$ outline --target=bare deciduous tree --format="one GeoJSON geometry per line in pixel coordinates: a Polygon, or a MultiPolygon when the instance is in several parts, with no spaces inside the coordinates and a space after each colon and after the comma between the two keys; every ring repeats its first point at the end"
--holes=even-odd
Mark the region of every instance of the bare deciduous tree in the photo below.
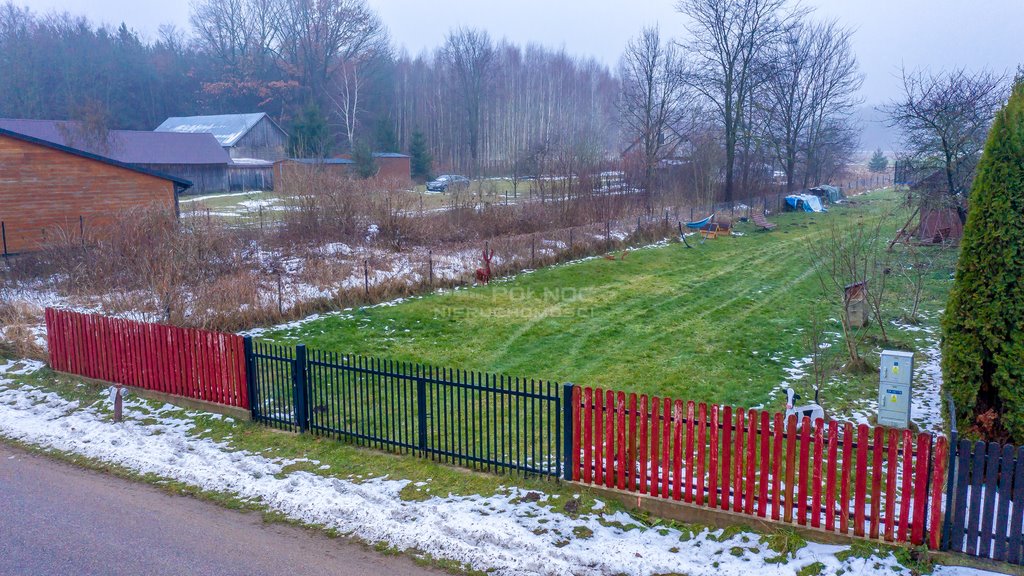
{"type": "Polygon", "coordinates": [[[807,244],[814,269],[825,299],[838,305],[842,330],[848,358],[844,369],[850,372],[870,371],[870,367],[860,353],[860,348],[867,335],[867,330],[850,322],[850,313],[853,302],[846,297],[846,288],[856,283],[865,282],[868,293],[874,290],[873,298],[870,294],[864,303],[871,307],[870,313],[876,320],[880,320],[885,290],[873,287],[884,282],[883,275],[888,273],[884,267],[879,265],[879,253],[884,251],[884,238],[882,233],[886,216],[873,221],[862,220],[849,230],[845,230],[834,218],[829,220],[825,236],[807,244]]]}
{"type": "Polygon", "coordinates": [[[365,53],[383,50],[388,42],[387,30],[377,14],[367,5],[366,0],[279,0],[284,3],[278,20],[281,42],[279,52],[292,73],[300,79],[303,85],[313,97],[322,98],[330,79],[342,66],[365,53]]]}
{"type": "Polygon", "coordinates": [[[849,115],[856,101],[854,94],[862,83],[850,42],[852,32],[833,20],[819,23],[800,21],[787,28],[779,43],[768,53],[765,68],[768,72],[761,103],[767,114],[766,136],[785,175],[787,192],[801,185],[806,187],[829,154],[830,144],[834,143],[835,131],[849,115]],[[803,166],[803,176],[798,183],[797,169],[803,166]]]}
{"type": "Polygon", "coordinates": [[[622,83],[622,94],[619,106],[621,121],[626,131],[627,150],[636,149],[642,158],[644,172],[643,177],[643,189],[649,192],[654,171],[660,161],[672,155],[684,138],[684,123],[690,103],[683,72],[683,62],[675,46],[669,42],[663,42],[658,27],[650,27],[643,30],[638,37],[630,40],[620,62],[620,76],[622,83]]]}
{"type": "Polygon", "coordinates": [[[753,89],[758,81],[758,63],[766,50],[777,42],[790,23],[804,14],[802,9],[783,13],[788,0],[679,0],[675,8],[691,20],[688,29],[693,38],[685,46],[694,59],[694,68],[688,76],[691,85],[713,104],[723,128],[723,141],[725,156],[725,201],[733,201],[737,150],[753,89]]]}
{"type": "Polygon", "coordinates": [[[443,51],[443,57],[457,84],[465,115],[463,119],[474,175],[479,172],[478,160],[483,103],[490,87],[490,78],[495,57],[495,49],[487,31],[467,28],[460,28],[448,33],[443,51]]]}
{"type": "Polygon", "coordinates": [[[925,163],[933,161],[944,169],[947,192],[952,196],[962,195],[970,189],[976,165],[985,141],[994,114],[1007,96],[1005,76],[986,70],[971,72],[961,67],[947,72],[936,73],[926,70],[902,71],[903,96],[880,109],[888,115],[890,125],[902,130],[904,147],[910,160],[925,163]]]}

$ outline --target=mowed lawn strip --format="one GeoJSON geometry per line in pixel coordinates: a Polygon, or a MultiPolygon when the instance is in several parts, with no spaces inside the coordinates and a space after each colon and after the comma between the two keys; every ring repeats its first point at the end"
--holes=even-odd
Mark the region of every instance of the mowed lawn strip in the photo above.
{"type": "Polygon", "coordinates": [[[886,222],[894,230],[905,218],[892,192],[859,196],[855,206],[837,206],[827,214],[790,213],[771,216],[780,226],[772,232],[758,232],[749,224],[736,225],[742,236],[722,237],[688,249],[679,243],[632,251],[625,258],[612,261],[600,258],[531,272],[506,281],[411,299],[396,305],[363,309],[306,323],[297,328],[267,333],[262,338],[289,343],[300,341],[313,348],[458,368],[546,379],[748,407],[763,402],[785,376],[794,359],[809,355],[805,331],[816,308],[830,331],[838,331],[838,310],[824,304],[807,246],[828,233],[828,219],[834,219],[843,227],[857,226],[888,212],[897,213],[886,222]]]}

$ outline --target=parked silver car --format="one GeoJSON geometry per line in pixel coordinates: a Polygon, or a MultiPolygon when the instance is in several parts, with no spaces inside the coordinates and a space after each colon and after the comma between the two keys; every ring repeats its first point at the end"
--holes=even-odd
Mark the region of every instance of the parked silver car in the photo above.
{"type": "Polygon", "coordinates": [[[428,191],[441,192],[445,192],[451,187],[468,187],[470,181],[467,177],[459,175],[442,175],[437,178],[427,183],[426,187],[428,191]]]}

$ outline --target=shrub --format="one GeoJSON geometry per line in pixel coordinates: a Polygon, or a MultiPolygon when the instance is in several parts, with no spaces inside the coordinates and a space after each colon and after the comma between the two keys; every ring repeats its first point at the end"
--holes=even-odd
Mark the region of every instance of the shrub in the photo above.
{"type": "Polygon", "coordinates": [[[1020,280],[1024,275],[1024,259],[1021,252],[1024,242],[1024,84],[1017,84],[1008,103],[997,115],[990,131],[970,197],[969,210],[953,287],[943,321],[943,369],[946,387],[956,401],[958,418],[965,429],[971,427],[978,416],[992,410],[999,415],[998,423],[987,433],[999,440],[1009,436],[1019,442],[1024,441],[1024,334],[1024,285],[1020,280]]]}

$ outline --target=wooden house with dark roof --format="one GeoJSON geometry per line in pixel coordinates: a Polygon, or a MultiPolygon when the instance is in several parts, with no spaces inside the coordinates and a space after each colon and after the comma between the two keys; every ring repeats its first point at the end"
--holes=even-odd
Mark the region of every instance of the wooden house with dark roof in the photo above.
{"type": "Polygon", "coordinates": [[[94,154],[126,164],[171,175],[192,182],[190,193],[199,194],[229,191],[228,169],[232,159],[213,136],[205,133],[185,134],[121,130],[94,130],[79,122],[50,120],[0,119],[0,128],[42,140],[94,154]]]}
{"type": "Polygon", "coordinates": [[[118,214],[134,209],[153,208],[178,212],[178,194],[192,186],[188,180],[69,146],[0,128],[0,249],[4,255],[38,250],[52,243],[87,242],[103,237],[118,214]]]}

